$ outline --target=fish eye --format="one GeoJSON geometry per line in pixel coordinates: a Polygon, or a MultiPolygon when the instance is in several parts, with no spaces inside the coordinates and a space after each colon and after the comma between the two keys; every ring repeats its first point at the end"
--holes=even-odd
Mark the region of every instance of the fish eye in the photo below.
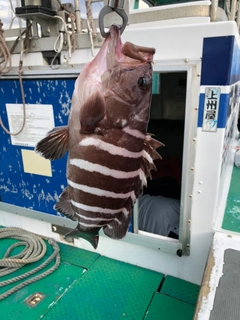
{"type": "Polygon", "coordinates": [[[144,90],[148,88],[149,84],[149,82],[146,77],[140,77],[138,80],[138,85],[140,89],[144,90]]]}

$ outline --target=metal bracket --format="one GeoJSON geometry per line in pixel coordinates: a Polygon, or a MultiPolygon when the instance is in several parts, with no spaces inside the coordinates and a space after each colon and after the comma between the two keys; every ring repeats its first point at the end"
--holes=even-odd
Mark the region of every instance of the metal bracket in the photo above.
{"type": "Polygon", "coordinates": [[[74,239],[73,237],[69,237],[69,236],[65,238],[64,236],[69,233],[74,229],[70,228],[69,228],[54,224],[52,224],[51,227],[53,233],[56,233],[61,235],[62,236],[63,236],[64,241],[68,242],[69,243],[74,243],[74,239]]]}
{"type": "Polygon", "coordinates": [[[118,1],[114,0],[109,0],[109,1],[108,5],[102,8],[99,14],[98,21],[99,19],[99,27],[102,37],[106,38],[109,36],[109,32],[106,33],[104,30],[104,17],[108,14],[114,12],[116,12],[122,19],[122,25],[120,29],[120,33],[122,34],[126,27],[128,22],[128,17],[125,11],[124,10],[124,6],[125,0],[118,1]]]}
{"type": "Polygon", "coordinates": [[[28,306],[32,307],[36,307],[40,301],[42,301],[45,297],[46,296],[38,292],[37,292],[33,294],[25,300],[25,302],[28,306]]]}

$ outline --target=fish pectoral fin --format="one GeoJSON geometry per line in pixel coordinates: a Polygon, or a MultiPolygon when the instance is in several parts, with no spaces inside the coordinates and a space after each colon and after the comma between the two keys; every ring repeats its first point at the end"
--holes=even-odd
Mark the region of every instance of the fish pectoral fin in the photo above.
{"type": "Polygon", "coordinates": [[[76,215],[74,211],[73,210],[69,197],[68,192],[68,187],[66,187],[61,194],[59,198],[59,201],[55,204],[54,209],[72,220],[76,221],[78,220],[76,215]]]}
{"type": "Polygon", "coordinates": [[[69,133],[68,126],[65,126],[61,127],[56,127],[48,133],[46,137],[44,138],[39,142],[37,144],[35,148],[35,151],[45,158],[51,160],[55,160],[60,158],[63,157],[68,150],[69,144],[69,133]]]}
{"type": "Polygon", "coordinates": [[[106,108],[104,99],[102,95],[99,91],[96,91],[96,93],[92,94],[86,101],[81,108],[80,117],[80,122],[81,126],[80,133],[88,134],[93,133],[95,129],[97,124],[102,120],[105,115],[106,108]]]}
{"type": "Polygon", "coordinates": [[[79,228],[79,225],[78,227],[74,229],[65,235],[64,234],[64,238],[68,241],[68,239],[75,238],[82,238],[89,242],[93,247],[95,249],[97,248],[99,240],[99,236],[98,231],[99,233],[99,228],[95,229],[97,230],[88,231],[84,231],[79,228]]]}

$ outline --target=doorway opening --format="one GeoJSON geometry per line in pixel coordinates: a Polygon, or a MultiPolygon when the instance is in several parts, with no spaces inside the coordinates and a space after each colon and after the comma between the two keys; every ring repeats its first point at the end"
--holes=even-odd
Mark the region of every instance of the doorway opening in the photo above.
{"type": "Polygon", "coordinates": [[[154,160],[157,170],[152,172],[152,179],[148,179],[148,183],[134,208],[133,232],[138,234],[156,238],[166,237],[169,239],[179,239],[179,227],[181,216],[182,171],[184,142],[186,101],[187,83],[187,71],[169,72],[154,73],[153,93],[150,116],[150,120],[148,126],[148,133],[154,134],[154,138],[162,142],[165,146],[157,150],[163,159],[154,160]]]}

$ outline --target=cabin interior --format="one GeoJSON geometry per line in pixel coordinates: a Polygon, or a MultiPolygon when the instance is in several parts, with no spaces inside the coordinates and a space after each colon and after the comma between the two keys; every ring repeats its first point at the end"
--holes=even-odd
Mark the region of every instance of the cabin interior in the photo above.
{"type": "MultiPolygon", "coordinates": [[[[163,159],[154,160],[157,170],[152,172],[152,177],[148,179],[147,187],[144,188],[143,195],[149,194],[152,200],[158,197],[159,214],[154,213],[155,218],[150,212],[146,213],[151,218],[155,219],[156,215],[160,219],[164,219],[163,209],[167,210],[167,206],[172,206],[170,199],[176,199],[172,202],[179,201],[179,216],[180,214],[181,184],[182,176],[182,165],[184,137],[185,115],[186,87],[187,79],[187,72],[163,72],[154,74],[153,79],[153,92],[150,116],[150,120],[148,126],[148,133],[153,134],[155,139],[162,142],[165,145],[157,150],[163,159]],[[166,198],[169,199],[165,206],[166,198]]],[[[150,231],[153,230],[139,219],[139,229],[151,233],[163,235],[160,230],[150,231]]],[[[178,233],[170,232],[167,237],[178,238],[178,233]]],[[[139,216],[141,217],[142,206],[139,204],[139,216]]],[[[148,206],[149,211],[152,210],[148,206]]],[[[154,225],[158,222],[154,221],[154,225]]]]}

